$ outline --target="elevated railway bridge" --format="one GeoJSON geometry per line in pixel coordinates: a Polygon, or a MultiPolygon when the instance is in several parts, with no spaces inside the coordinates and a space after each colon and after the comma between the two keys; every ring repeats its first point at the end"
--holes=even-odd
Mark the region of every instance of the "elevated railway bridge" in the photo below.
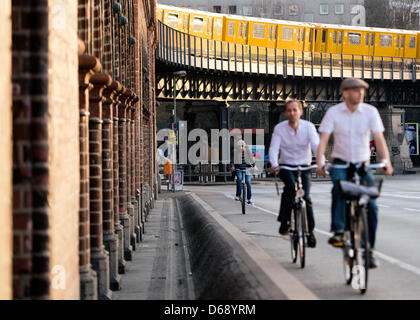
{"type": "MultiPolygon", "coordinates": [[[[269,128],[264,128],[268,134],[267,144],[273,128],[280,116],[283,102],[290,97],[303,101],[304,105],[324,103],[331,104],[339,102],[341,98],[339,87],[342,79],[350,77],[360,78],[369,83],[370,87],[366,92],[365,101],[377,107],[383,119],[386,130],[386,136],[397,170],[401,172],[412,165],[406,140],[401,130],[401,121],[407,108],[418,108],[420,104],[420,86],[417,80],[420,76],[420,61],[416,58],[376,57],[371,56],[300,51],[254,46],[204,38],[177,30],[159,21],[158,26],[158,46],[156,50],[156,98],[163,104],[171,105],[175,95],[176,100],[189,106],[181,117],[185,119],[195,118],[187,113],[200,113],[200,109],[207,113],[212,107],[218,121],[219,129],[230,128],[228,111],[227,107],[244,103],[264,102],[269,105],[269,128]],[[176,77],[176,71],[186,70],[186,77],[176,77]]],[[[194,128],[194,124],[188,123],[190,129],[194,128]]]]}

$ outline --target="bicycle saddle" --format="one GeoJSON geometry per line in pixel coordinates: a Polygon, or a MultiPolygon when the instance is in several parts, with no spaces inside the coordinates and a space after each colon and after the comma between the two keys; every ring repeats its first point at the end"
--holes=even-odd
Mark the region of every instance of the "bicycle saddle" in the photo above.
{"type": "Polygon", "coordinates": [[[348,198],[358,198],[363,195],[367,195],[371,198],[376,198],[378,197],[380,192],[378,187],[376,186],[366,186],[357,184],[349,181],[343,180],[339,180],[338,184],[341,193],[348,198]]]}

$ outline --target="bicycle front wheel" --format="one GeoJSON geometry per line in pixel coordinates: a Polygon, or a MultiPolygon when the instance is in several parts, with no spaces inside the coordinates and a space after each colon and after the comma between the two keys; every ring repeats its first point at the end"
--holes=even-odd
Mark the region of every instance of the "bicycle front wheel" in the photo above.
{"type": "Polygon", "coordinates": [[[345,243],[343,249],[343,265],[344,277],[347,285],[350,285],[352,281],[352,271],[354,263],[353,237],[352,238],[353,233],[349,231],[347,231],[346,230],[344,239],[345,243]]]}
{"type": "Polygon", "coordinates": [[[362,207],[358,209],[358,211],[355,232],[355,265],[353,268],[353,277],[358,277],[352,281],[356,280],[356,285],[362,294],[366,293],[368,284],[368,280],[369,258],[370,257],[369,253],[370,249],[369,240],[369,236],[367,220],[367,215],[366,208],[362,207]]]}
{"type": "Polygon", "coordinates": [[[296,229],[297,231],[296,218],[296,209],[293,209],[291,216],[290,226],[289,233],[291,249],[291,254],[292,262],[295,263],[296,263],[297,259],[297,248],[298,244],[297,240],[297,236],[296,229]]]}
{"type": "Polygon", "coordinates": [[[298,209],[298,215],[297,220],[299,220],[299,224],[298,233],[299,237],[298,238],[298,246],[299,256],[301,268],[305,268],[305,260],[306,240],[306,208],[302,206],[298,209]]]}
{"type": "Polygon", "coordinates": [[[242,214],[245,214],[245,210],[246,198],[246,184],[244,183],[242,183],[242,214]]]}

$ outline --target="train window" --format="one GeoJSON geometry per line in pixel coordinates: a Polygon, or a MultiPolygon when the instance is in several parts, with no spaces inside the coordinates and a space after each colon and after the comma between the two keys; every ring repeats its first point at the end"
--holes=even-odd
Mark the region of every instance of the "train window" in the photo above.
{"type": "Polygon", "coordinates": [[[391,47],[392,45],[392,35],[382,35],[384,34],[380,35],[380,46],[383,47],[391,47]]]}
{"type": "Polygon", "coordinates": [[[317,40],[318,30],[315,30],[315,36],[314,34],[315,39],[315,43],[317,40]]]}
{"type": "Polygon", "coordinates": [[[415,37],[413,36],[409,38],[409,48],[415,48],[415,37]]]}
{"type": "Polygon", "coordinates": [[[327,30],[323,30],[322,35],[322,43],[325,43],[326,41],[327,30]]]}
{"type": "Polygon", "coordinates": [[[245,23],[244,30],[244,37],[248,37],[248,23],[245,23]]]}
{"type": "Polygon", "coordinates": [[[401,43],[400,47],[403,48],[405,47],[405,35],[404,35],[402,36],[401,37],[401,43]]]}
{"type": "Polygon", "coordinates": [[[293,28],[289,27],[283,27],[282,30],[282,40],[288,41],[292,41],[293,39],[293,28]]]}
{"type": "Polygon", "coordinates": [[[299,28],[297,31],[297,42],[300,42],[300,34],[301,30],[299,28]]]}
{"type": "Polygon", "coordinates": [[[369,33],[366,34],[365,42],[365,46],[369,46],[369,33]]]}
{"type": "Polygon", "coordinates": [[[312,29],[310,29],[309,34],[309,42],[312,43],[312,36],[313,32],[312,34],[312,29]]]}
{"type": "Polygon", "coordinates": [[[371,46],[374,46],[375,42],[375,35],[373,34],[371,34],[371,46]]]}
{"type": "Polygon", "coordinates": [[[273,29],[273,40],[276,40],[277,38],[277,26],[274,26],[273,29]]]}
{"type": "Polygon", "coordinates": [[[241,23],[239,23],[239,27],[238,34],[239,37],[243,37],[242,32],[243,28],[243,24],[241,23]]]}
{"type": "Polygon", "coordinates": [[[173,28],[177,28],[178,26],[178,14],[176,13],[168,13],[168,25],[173,28]]]}
{"type": "Polygon", "coordinates": [[[268,35],[270,40],[272,40],[272,27],[270,24],[269,29],[269,34],[268,35]]]}
{"type": "Polygon", "coordinates": [[[264,24],[260,24],[254,23],[253,28],[253,37],[259,39],[264,39],[265,37],[265,26],[264,24]]]}
{"type": "Polygon", "coordinates": [[[194,17],[193,24],[193,31],[196,32],[201,32],[203,31],[204,19],[201,17],[194,17]]]}
{"type": "Polygon", "coordinates": [[[341,44],[342,44],[342,33],[340,30],[339,35],[338,43],[341,44]]]}
{"type": "Polygon", "coordinates": [[[337,31],[334,31],[333,38],[333,43],[336,44],[337,42],[337,31]]]}
{"type": "Polygon", "coordinates": [[[355,33],[349,32],[348,36],[349,44],[352,45],[360,45],[361,43],[361,34],[359,33],[355,33]]]}
{"type": "Polygon", "coordinates": [[[229,22],[228,25],[228,36],[234,36],[235,23],[233,22],[229,22]]]}
{"type": "Polygon", "coordinates": [[[306,33],[305,29],[302,29],[303,34],[302,41],[305,42],[305,39],[306,33]]]}
{"type": "Polygon", "coordinates": [[[216,33],[217,35],[221,35],[222,33],[222,20],[218,19],[216,21],[216,33]]]}
{"type": "Polygon", "coordinates": [[[399,45],[399,35],[397,35],[396,38],[396,46],[398,49],[399,45]]]}

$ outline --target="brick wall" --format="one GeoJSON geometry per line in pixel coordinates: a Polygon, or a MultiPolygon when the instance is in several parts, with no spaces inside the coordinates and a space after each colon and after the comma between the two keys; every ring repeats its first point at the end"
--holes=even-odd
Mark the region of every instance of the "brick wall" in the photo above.
{"type": "Polygon", "coordinates": [[[48,46],[48,19],[46,2],[32,2],[12,1],[12,44],[13,64],[12,70],[13,92],[13,230],[14,237],[13,255],[13,296],[18,299],[37,298],[48,298],[49,285],[48,272],[49,260],[48,245],[48,205],[47,201],[48,195],[49,172],[48,167],[48,130],[47,126],[48,108],[47,96],[48,88],[48,66],[47,62],[48,46]]]}
{"type": "Polygon", "coordinates": [[[11,69],[11,53],[10,49],[11,45],[11,5],[10,1],[0,1],[0,39],[3,39],[0,43],[0,61],[2,61],[2,71],[0,75],[0,99],[2,102],[0,105],[0,186],[1,193],[0,202],[0,269],[0,300],[8,299],[12,299],[12,213],[11,209],[12,191],[12,176],[11,172],[12,164],[12,151],[11,136],[12,128],[11,99],[11,83],[10,79],[11,69]]]}
{"type": "Polygon", "coordinates": [[[50,299],[79,299],[78,225],[79,195],[79,109],[77,21],[77,2],[73,0],[60,0],[49,3],[50,20],[48,66],[52,72],[49,78],[48,103],[50,116],[48,120],[48,138],[49,152],[48,163],[50,175],[49,209],[50,263],[51,282],[50,293],[50,299]],[[65,286],[60,283],[61,271],[65,271],[65,286]]]}

